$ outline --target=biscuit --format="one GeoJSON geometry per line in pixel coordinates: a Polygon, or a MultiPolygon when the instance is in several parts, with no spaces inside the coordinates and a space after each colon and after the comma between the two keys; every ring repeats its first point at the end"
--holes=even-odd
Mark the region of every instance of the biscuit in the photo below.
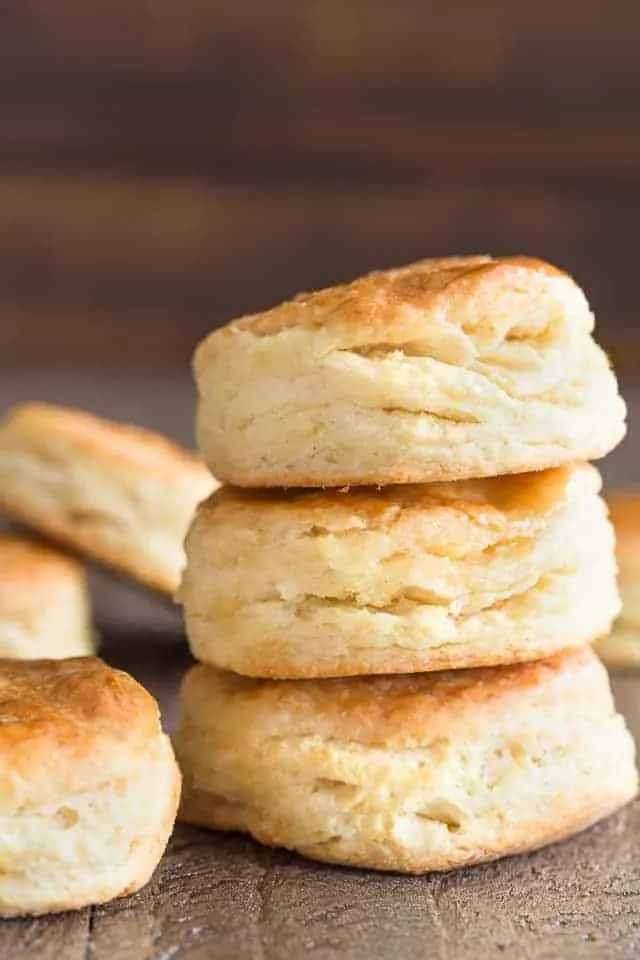
{"type": "Polygon", "coordinates": [[[293,678],[415,672],[506,663],[542,658],[556,651],[585,644],[608,632],[620,606],[616,583],[613,531],[600,495],[600,475],[592,465],[575,464],[535,474],[428,485],[326,491],[253,492],[224,487],[200,506],[186,540],[187,566],[178,599],[183,603],[188,637],[196,659],[249,676],[293,678]]]}
{"type": "Polygon", "coordinates": [[[55,659],[92,654],[95,648],[95,638],[92,630],[90,601],[84,568],[78,561],[45,546],[16,536],[0,535],[0,658],[37,659],[55,659]]]}
{"type": "Polygon", "coordinates": [[[632,492],[615,494],[608,498],[612,519],[615,529],[617,541],[617,557],[619,569],[619,584],[622,601],[622,611],[612,633],[599,641],[597,645],[597,651],[608,666],[619,668],[640,668],[640,495],[632,492]]]}
{"type": "Polygon", "coordinates": [[[58,661],[0,661],[0,915],[7,916],[37,914],[82,908],[136,891],[148,881],[165,848],[174,822],[180,791],[180,776],[168,738],[162,733],[156,702],[133,678],[91,657],[58,661]]]}
{"type": "Polygon", "coordinates": [[[352,866],[414,873],[448,869],[537,848],[575,833],[626,804],[637,791],[633,741],[613,703],[606,671],[590,647],[545,661],[508,667],[396,677],[295,681],[249,680],[199,664],[189,672],[182,689],[182,720],[175,747],[185,780],[180,819],[210,828],[246,831],[265,844],[293,849],[310,858],[352,866]]]}
{"type": "Polygon", "coordinates": [[[369,275],[348,284],[300,296],[264,313],[239,319],[211,334],[195,351],[194,370],[199,394],[198,437],[203,456],[219,480],[246,487],[366,485],[440,481],[518,473],[601,457],[616,446],[625,434],[625,409],[607,358],[592,338],[593,318],[583,292],[569,275],[543,262],[523,257],[495,258],[479,256],[426,261],[369,275]]]}
{"type": "Polygon", "coordinates": [[[615,624],[610,634],[603,636],[596,644],[596,651],[606,665],[611,669],[630,670],[640,670],[640,627],[632,627],[621,622],[615,624]]]}
{"type": "Polygon", "coordinates": [[[158,591],[172,596],[179,584],[184,561],[183,539],[196,504],[214,489],[215,483],[206,468],[195,456],[163,438],[133,426],[113,423],[80,411],[42,404],[28,404],[12,410],[0,426],[0,506],[10,517],[158,591]]]}

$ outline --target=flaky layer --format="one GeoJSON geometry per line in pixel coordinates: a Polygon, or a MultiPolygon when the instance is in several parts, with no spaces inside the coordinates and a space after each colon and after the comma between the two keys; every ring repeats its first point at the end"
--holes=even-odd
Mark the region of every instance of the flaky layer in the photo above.
{"type": "Polygon", "coordinates": [[[299,297],[268,312],[239,320],[211,334],[197,349],[194,366],[199,395],[198,438],[205,459],[220,479],[241,486],[325,486],[427,482],[523,472],[555,466],[576,459],[597,459],[611,450],[623,438],[625,410],[606,357],[592,339],[593,319],[582,291],[569,276],[542,262],[525,258],[472,257],[423,261],[401,269],[372,274],[345,285],[299,297]]]}
{"type": "Polygon", "coordinates": [[[541,846],[585,827],[633,798],[637,788],[633,741],[614,708],[605,670],[591,651],[587,650],[539,663],[499,669],[392,678],[287,682],[247,680],[197,665],[186,678],[182,694],[182,721],[175,745],[185,780],[182,819],[209,827],[247,831],[266,844],[289,847],[309,857],[354,866],[411,872],[446,869],[541,846]]]}
{"type": "Polygon", "coordinates": [[[98,904],[136,891],[148,882],[164,851],[173,828],[179,799],[180,777],[168,740],[163,738],[149,748],[149,755],[140,758],[136,772],[129,771],[121,777],[103,780],[84,792],[60,797],[43,806],[27,804],[12,816],[0,816],[0,916],[34,915],[81,908],[91,904],[98,904]]]}
{"type": "Polygon", "coordinates": [[[92,628],[89,595],[83,566],[75,560],[57,551],[20,537],[6,535],[0,537],[0,656],[24,659],[61,658],[88,655],[94,652],[95,640],[92,628]]]}
{"type": "Polygon", "coordinates": [[[180,790],[180,777],[168,738],[161,731],[156,701],[131,678],[89,657],[60,661],[0,661],[0,915],[11,916],[80,908],[132,892],[147,882],[166,846],[175,818],[180,790]]]}
{"type": "Polygon", "coordinates": [[[162,592],[173,595],[179,583],[184,562],[183,537],[196,504],[214,489],[215,484],[205,466],[194,456],[162,438],[134,427],[111,423],[78,411],[44,405],[31,404],[14,409],[0,426],[0,508],[10,516],[162,592]]]}
{"type": "Polygon", "coordinates": [[[543,657],[564,648],[580,646],[608,632],[619,609],[612,530],[599,492],[600,478],[594,467],[575,465],[541,473],[477,481],[364,490],[249,494],[225,487],[199,508],[186,542],[188,561],[180,594],[190,643],[196,659],[247,675],[289,678],[408,672],[507,663],[543,657]]]}

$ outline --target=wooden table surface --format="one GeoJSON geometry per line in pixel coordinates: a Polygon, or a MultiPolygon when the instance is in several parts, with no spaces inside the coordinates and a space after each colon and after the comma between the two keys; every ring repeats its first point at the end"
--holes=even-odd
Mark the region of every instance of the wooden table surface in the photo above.
{"type": "MultiPolygon", "coordinates": [[[[539,852],[457,872],[412,878],[317,865],[285,852],[265,849],[245,838],[178,826],[165,856],[149,886],[134,897],[80,912],[32,920],[3,921],[0,925],[0,958],[11,960],[171,960],[282,960],[347,958],[351,960],[474,960],[498,956],[542,960],[621,960],[640,955],[640,804],[638,800],[619,814],[574,839],[539,852]]],[[[98,619],[102,627],[104,659],[131,672],[158,697],[167,729],[175,727],[177,688],[190,661],[176,609],[97,571],[92,574],[98,619]]],[[[37,387],[29,378],[5,376],[0,382],[0,407],[30,397],[80,403],[115,416],[128,416],[186,439],[191,416],[189,384],[123,385],[115,391],[94,380],[38,379],[37,387]]],[[[614,678],[616,696],[637,738],[640,734],[640,675],[614,678]]],[[[633,446],[614,457],[608,473],[614,481],[636,480],[633,446]]]]}

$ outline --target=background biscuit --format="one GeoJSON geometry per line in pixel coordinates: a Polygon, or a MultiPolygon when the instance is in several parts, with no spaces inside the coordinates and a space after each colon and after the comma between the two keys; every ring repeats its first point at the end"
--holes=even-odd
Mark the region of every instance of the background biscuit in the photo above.
{"type": "Polygon", "coordinates": [[[619,585],[622,602],[622,610],[610,636],[605,637],[598,642],[597,651],[608,666],[619,668],[640,668],[640,495],[632,492],[614,494],[607,497],[615,530],[617,543],[616,549],[619,571],[619,585]]]}
{"type": "Polygon", "coordinates": [[[128,675],[112,669],[93,657],[58,661],[0,661],[0,914],[8,916],[76,909],[135,891],[147,882],[163,852],[172,829],[179,797],[180,777],[168,738],[161,732],[156,701],[128,675]]]}
{"type": "Polygon", "coordinates": [[[183,539],[196,504],[214,489],[215,482],[197,457],[159,436],[136,427],[113,423],[83,412],[44,404],[30,404],[13,409],[0,426],[0,506],[9,516],[171,597],[178,587],[184,562],[183,539]]]}
{"type": "Polygon", "coordinates": [[[30,659],[44,658],[53,659],[91,654],[95,648],[95,639],[92,631],[90,601],[84,569],[78,561],[46,546],[15,536],[0,536],[0,656],[30,659]]]}

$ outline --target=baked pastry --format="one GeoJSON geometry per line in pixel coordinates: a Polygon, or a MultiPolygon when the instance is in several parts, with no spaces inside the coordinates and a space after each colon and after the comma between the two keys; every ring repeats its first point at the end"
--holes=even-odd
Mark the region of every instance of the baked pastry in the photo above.
{"type": "Polygon", "coordinates": [[[43,404],[29,404],[13,409],[0,426],[0,508],[13,518],[163,593],[173,595],[178,586],[184,561],[183,539],[196,504],[214,489],[215,483],[200,459],[165,439],[138,427],[109,422],[84,412],[43,404]]]}
{"type": "Polygon", "coordinates": [[[136,891],[148,881],[165,848],[174,822],[180,792],[180,776],[168,738],[162,733],[156,702],[135,680],[91,657],[58,661],[0,661],[0,915],[10,916],[62,911],[99,903],[136,891]]]}
{"type": "Polygon", "coordinates": [[[36,659],[41,658],[55,659],[92,654],[95,648],[95,638],[92,630],[90,601],[84,568],[78,561],[45,546],[16,536],[0,535],[0,658],[36,659]]]}
{"type": "Polygon", "coordinates": [[[592,338],[593,318],[584,294],[571,277],[547,263],[524,257],[497,258],[477,256],[426,261],[369,275],[347,284],[301,296],[261,314],[242,318],[212,333],[197,349],[194,366],[199,395],[198,436],[203,456],[219,480],[246,487],[370,485],[451,480],[530,471],[603,456],[616,446],[625,433],[625,409],[606,356],[592,338]]]}
{"type": "Polygon", "coordinates": [[[182,723],[174,745],[185,778],[180,817],[187,822],[219,829],[246,831],[267,845],[288,847],[315,859],[359,867],[408,872],[445,870],[536,848],[571,835],[616,810],[635,795],[637,788],[633,741],[613,703],[606,671],[590,647],[545,661],[509,667],[395,677],[308,681],[249,680],[199,664],[188,673],[182,691],[182,723]]]}
{"type": "Polygon", "coordinates": [[[613,532],[600,491],[600,475],[592,465],[575,464],[539,473],[452,483],[320,491],[256,492],[223,487],[200,506],[186,540],[187,566],[178,599],[183,603],[187,632],[196,659],[249,676],[293,678],[412,672],[508,663],[541,658],[559,650],[585,644],[608,632],[619,610],[613,532]]]}
{"type": "Polygon", "coordinates": [[[616,623],[612,629],[611,633],[600,638],[596,645],[596,651],[609,668],[616,670],[640,670],[640,628],[631,626],[622,621],[616,623]]]}
{"type": "Polygon", "coordinates": [[[598,652],[608,666],[619,668],[640,668],[640,495],[632,492],[623,492],[608,497],[612,520],[614,524],[617,541],[617,555],[619,571],[619,585],[622,602],[622,610],[611,634],[600,640],[597,645],[598,652]]]}

